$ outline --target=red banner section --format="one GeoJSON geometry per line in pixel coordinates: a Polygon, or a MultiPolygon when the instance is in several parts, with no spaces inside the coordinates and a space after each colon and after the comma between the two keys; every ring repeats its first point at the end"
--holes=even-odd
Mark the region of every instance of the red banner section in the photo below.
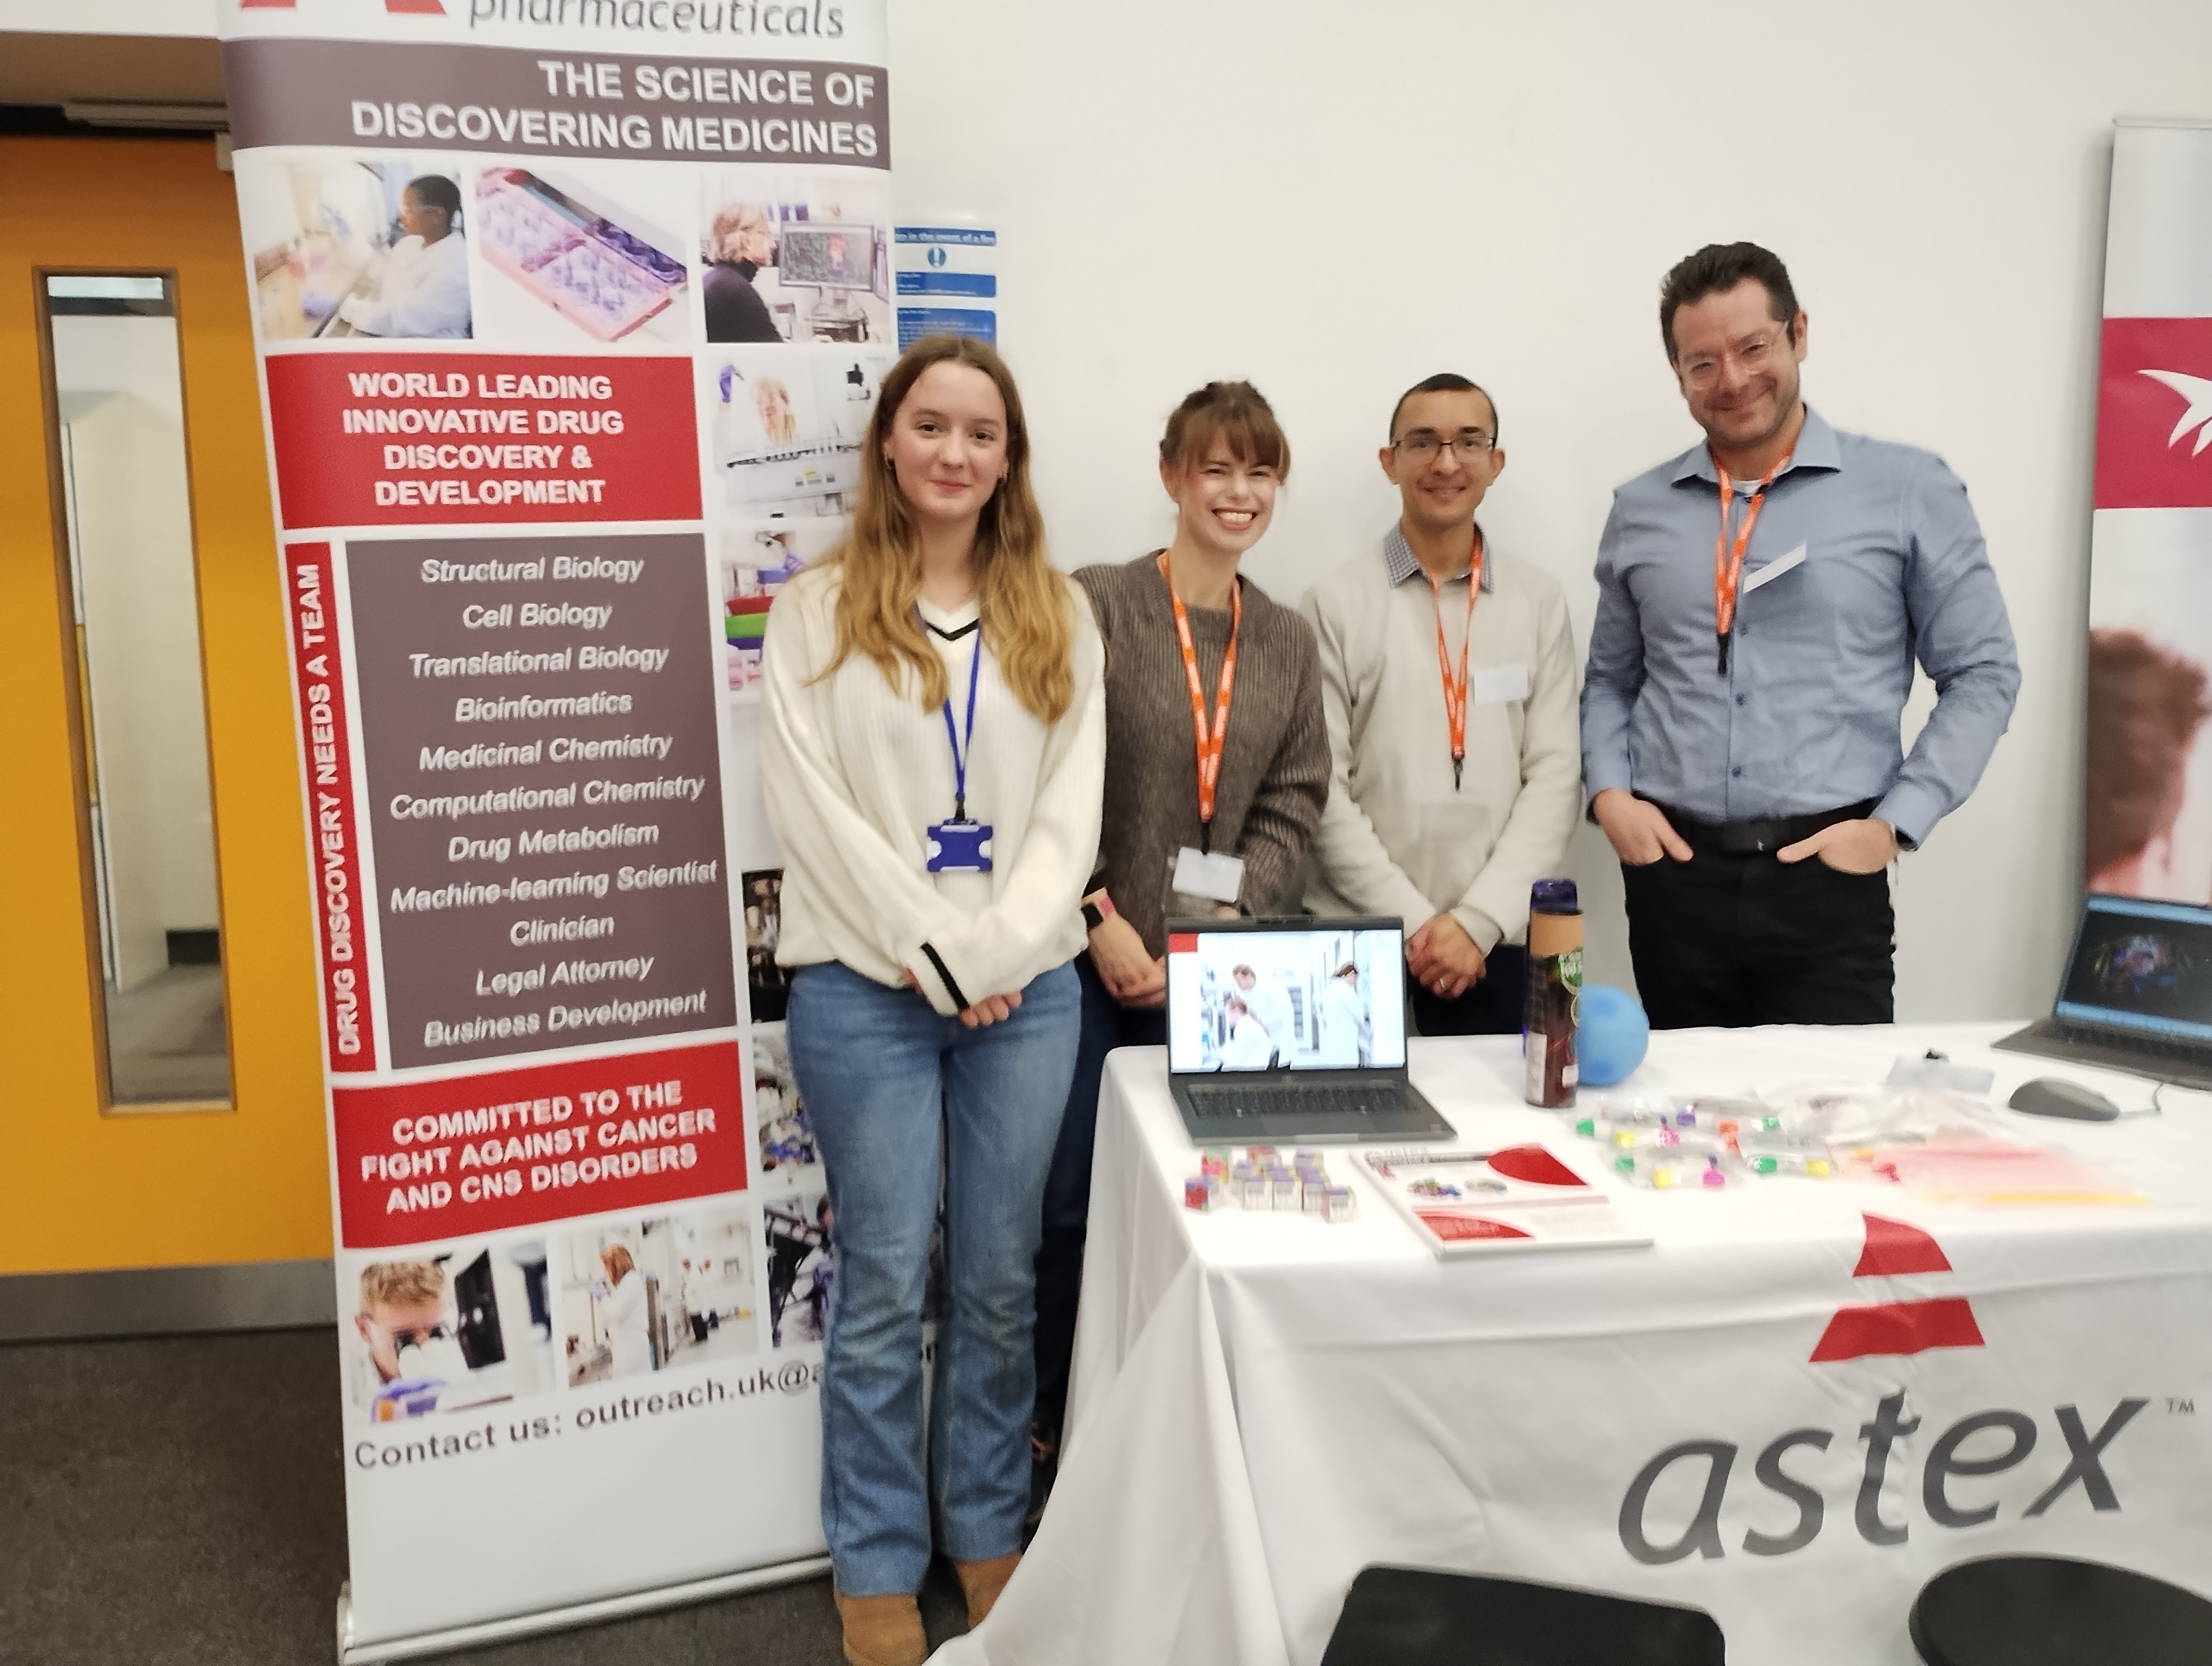
{"type": "Polygon", "coordinates": [[[333,1073],[374,1071],[376,1060],[366,945],[360,927],[366,913],[360,881],[359,836],[354,797],[345,687],[337,640],[331,547],[325,544],[289,545],[284,552],[288,605],[291,617],[295,689],[300,707],[305,776],[330,1069],[333,1073]]]}
{"type": "Polygon", "coordinates": [[[745,1135],[736,1043],[725,1042],[401,1085],[333,1089],[341,1238],[345,1249],[381,1249],[742,1190],[746,1186],[745,1135]]]}
{"type": "Polygon", "coordinates": [[[270,356],[265,360],[282,521],[286,528],[698,519],[702,509],[690,366],[687,358],[320,352],[270,356]]]}
{"type": "Polygon", "coordinates": [[[2212,507],[2212,318],[2167,319],[2112,318],[2104,320],[2094,497],[2097,508],[2212,507]]]}

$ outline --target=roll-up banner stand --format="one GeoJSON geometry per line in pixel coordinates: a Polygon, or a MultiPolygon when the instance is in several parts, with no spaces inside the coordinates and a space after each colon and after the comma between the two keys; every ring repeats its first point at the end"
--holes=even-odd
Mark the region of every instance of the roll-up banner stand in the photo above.
{"type": "Polygon", "coordinates": [[[313,877],[336,1233],[351,1579],[338,1615],[343,1659],[394,1659],[816,1572],[826,1566],[818,1511],[820,1339],[832,1271],[822,1174],[780,1034],[776,866],[754,769],[761,629],[776,589],[842,530],[867,416],[896,340],[883,5],[871,0],[221,0],[221,29],[280,541],[313,877]]]}
{"type": "Polygon", "coordinates": [[[2087,708],[2087,882],[2091,891],[2199,904],[2212,902],[2212,122],[2121,121],[2115,131],[2103,315],[2093,520],[2087,708]]]}

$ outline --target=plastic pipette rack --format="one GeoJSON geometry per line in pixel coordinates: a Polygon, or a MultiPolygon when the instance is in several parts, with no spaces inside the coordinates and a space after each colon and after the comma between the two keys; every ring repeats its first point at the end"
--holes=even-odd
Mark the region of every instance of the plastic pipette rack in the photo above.
{"type": "Polygon", "coordinates": [[[483,256],[542,301],[601,341],[614,342],[666,307],[686,280],[684,264],[580,205],[525,169],[489,170],[478,179],[473,231],[483,256]]]}

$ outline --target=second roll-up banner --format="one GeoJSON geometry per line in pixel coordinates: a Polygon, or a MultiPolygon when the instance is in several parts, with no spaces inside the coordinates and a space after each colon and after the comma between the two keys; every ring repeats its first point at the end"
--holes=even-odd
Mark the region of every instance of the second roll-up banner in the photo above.
{"type": "Polygon", "coordinates": [[[240,208],[263,376],[313,868],[332,1163],[351,1579],[341,1611],[341,1652],[369,1661],[569,1622],[823,1566],[818,1510],[820,1337],[833,1273],[822,1173],[781,1043],[776,866],[753,767],[762,624],[777,587],[841,532],[866,423],[896,341],[887,81],[880,0],[219,0],[240,208]]]}

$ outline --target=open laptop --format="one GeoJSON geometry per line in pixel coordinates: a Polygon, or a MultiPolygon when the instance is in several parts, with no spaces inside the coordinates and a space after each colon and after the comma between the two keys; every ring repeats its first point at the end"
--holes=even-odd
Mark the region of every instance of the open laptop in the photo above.
{"type": "Polygon", "coordinates": [[[2052,1015],[1996,1043],[1998,1049],[2141,1074],[2192,1088],[2212,1089],[2212,908],[2092,893],[2087,897],[2052,1015]]]}
{"type": "Polygon", "coordinates": [[[1170,1084],[1192,1139],[1201,1144],[1305,1143],[1449,1139],[1455,1132],[1410,1083],[1406,1065],[1403,922],[1379,918],[1323,921],[1304,916],[1276,920],[1178,920],[1169,922],[1166,999],[1170,1084]]]}

